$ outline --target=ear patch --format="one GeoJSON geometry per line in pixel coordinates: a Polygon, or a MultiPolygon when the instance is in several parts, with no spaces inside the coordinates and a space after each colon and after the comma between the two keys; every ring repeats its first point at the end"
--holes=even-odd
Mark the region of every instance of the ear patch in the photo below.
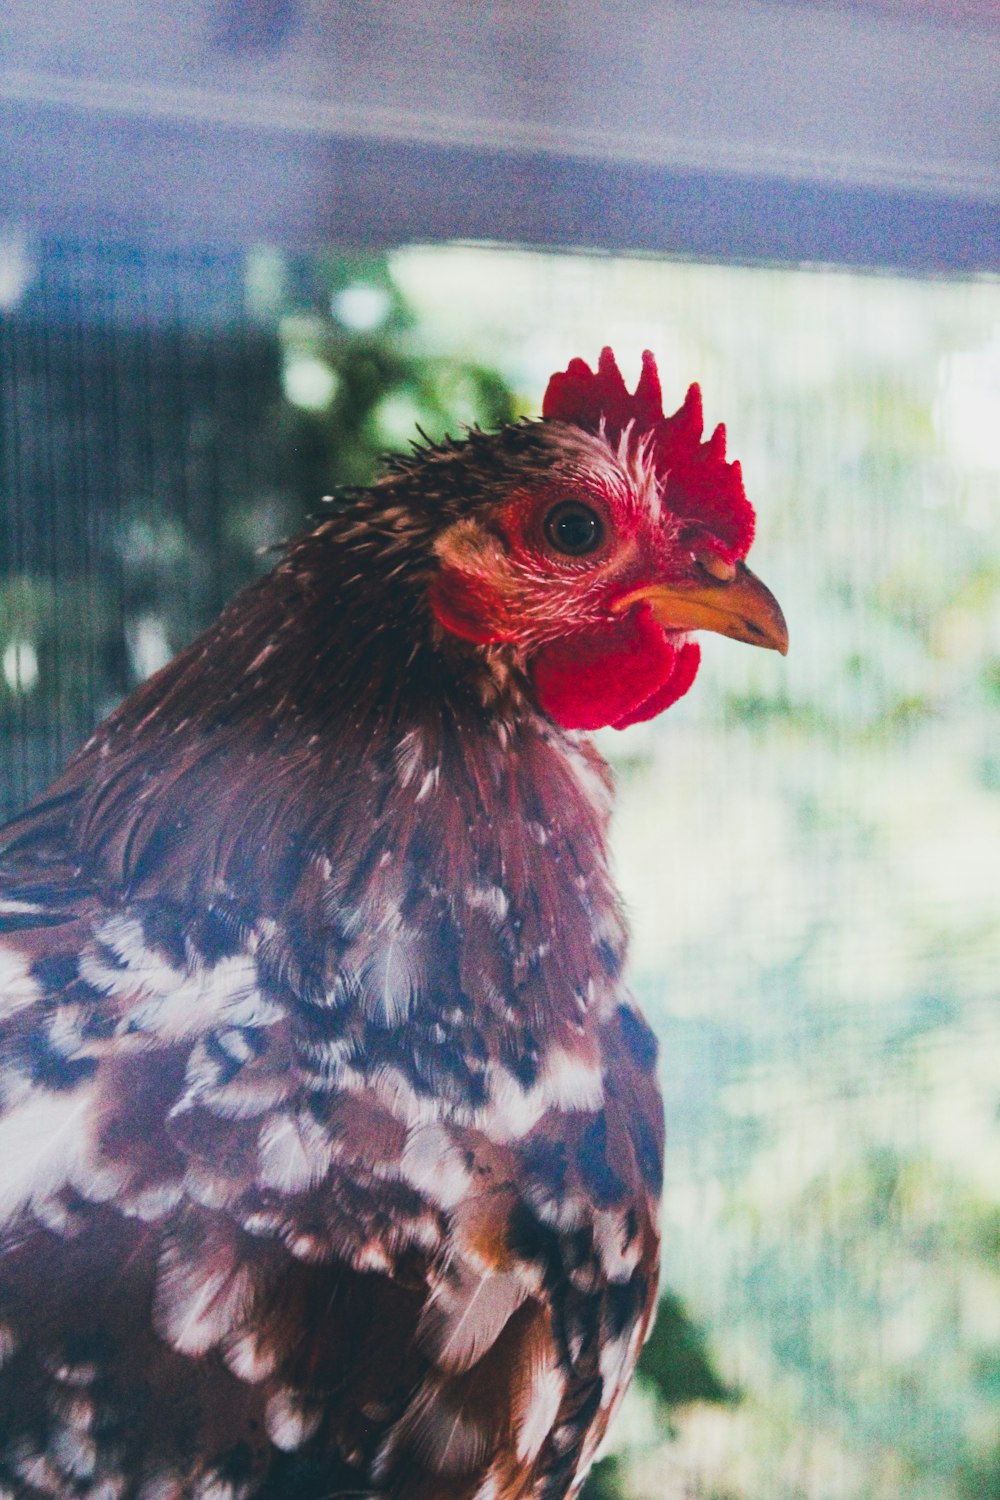
{"type": "Polygon", "coordinates": [[[447,529],[436,542],[435,550],[441,561],[441,568],[430,585],[429,597],[432,610],[439,623],[452,634],[477,644],[493,644],[515,640],[517,633],[517,587],[506,552],[499,540],[473,519],[462,519],[447,529]]]}

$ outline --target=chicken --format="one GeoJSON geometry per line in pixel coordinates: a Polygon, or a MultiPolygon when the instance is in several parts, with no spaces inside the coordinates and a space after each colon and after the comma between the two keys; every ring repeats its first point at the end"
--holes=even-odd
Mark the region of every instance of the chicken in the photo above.
{"type": "Polygon", "coordinates": [[[652,718],[692,686],[702,628],[784,652],[787,638],[778,604],[743,563],[755,522],[721,428],[704,444],[698,387],[666,418],[652,355],[631,394],[606,349],[595,372],[579,359],[550,381],[541,419],[413,449],[370,488],[345,496],[211,627],[104,722],[45,796],[0,834],[0,1497],[105,1500],[328,1500],[518,1500],[575,1495],[630,1378],[656,1303],[663,1119],[655,1075],[656,1044],[623,981],[627,934],[607,863],[610,777],[582,730],[652,718]]]}

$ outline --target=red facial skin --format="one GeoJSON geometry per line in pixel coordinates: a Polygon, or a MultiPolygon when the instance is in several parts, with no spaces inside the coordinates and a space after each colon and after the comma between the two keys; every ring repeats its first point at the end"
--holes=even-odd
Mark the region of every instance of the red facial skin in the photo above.
{"type": "MultiPolygon", "coordinates": [[[[512,498],[495,519],[501,552],[477,566],[444,566],[431,588],[431,603],[438,621],[452,634],[481,645],[507,643],[522,650],[539,706],[564,728],[590,730],[609,725],[619,729],[654,717],[682,696],[694,681],[700,657],[699,647],[681,632],[665,630],[654,618],[648,605],[640,602],[616,614],[614,606],[630,592],[651,582],[693,579],[698,573],[688,522],[681,531],[670,515],[654,516],[646,498],[620,486],[603,486],[593,476],[578,479],[571,490],[560,483],[512,498]],[[556,504],[568,497],[582,501],[600,514],[605,528],[602,546],[582,559],[559,555],[545,539],[544,520],[556,504]]],[[[701,532],[698,548],[724,551],[701,532]]]]}
{"type": "Polygon", "coordinates": [[[754,535],[754,513],[744,493],[740,466],[725,459],[725,429],[720,426],[702,443],[702,403],[698,386],[691,386],[679,411],[664,416],[656,362],[647,350],[636,390],[629,394],[610,349],[603,349],[595,372],[578,358],[551,379],[543,403],[543,425],[552,440],[551,468],[541,471],[477,530],[474,523],[456,544],[440,546],[442,567],[431,588],[431,605],[440,624],[461,638],[482,644],[508,643],[519,649],[541,708],[566,729],[622,728],[653,717],[685,694],[696,676],[700,652],[682,630],[665,628],[645,601],[623,602],[638,590],[703,583],[705,565],[719,578],[713,559],[731,569],[745,557],[754,535]],[[582,558],[562,555],[546,535],[545,520],[556,504],[570,498],[595,509],[604,524],[602,544],[582,558]]]}

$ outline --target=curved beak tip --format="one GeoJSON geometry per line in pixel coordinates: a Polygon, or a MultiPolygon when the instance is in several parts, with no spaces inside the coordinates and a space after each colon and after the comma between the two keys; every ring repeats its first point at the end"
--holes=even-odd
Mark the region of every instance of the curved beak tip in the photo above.
{"type": "Polygon", "coordinates": [[[739,563],[733,577],[724,581],[706,580],[704,584],[653,585],[636,590],[617,602],[616,613],[641,600],[647,601],[657,619],[665,628],[680,630],[704,629],[787,655],[789,643],[787,626],[781,609],[773,594],[744,564],[739,563]]]}
{"type": "Polygon", "coordinates": [[[779,603],[767,586],[743,563],[737,565],[736,577],[726,587],[728,597],[719,601],[724,613],[728,612],[734,626],[737,620],[744,630],[722,628],[722,632],[764,648],[776,650],[783,656],[787,655],[789,642],[787,625],[779,603]]]}
{"type": "Polygon", "coordinates": [[[789,639],[787,625],[782,611],[774,600],[774,611],[763,628],[759,621],[746,621],[752,634],[753,642],[766,649],[774,650],[787,657],[789,646],[789,639]]]}

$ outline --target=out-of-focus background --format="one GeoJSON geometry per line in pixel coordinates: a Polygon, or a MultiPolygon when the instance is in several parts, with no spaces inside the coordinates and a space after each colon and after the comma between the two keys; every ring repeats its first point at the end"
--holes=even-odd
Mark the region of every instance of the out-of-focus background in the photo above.
{"type": "Polygon", "coordinates": [[[1000,252],[993,91],[998,32],[992,5],[941,3],[553,6],[537,23],[516,7],[342,7],[284,0],[149,9],[141,24],[116,0],[82,9],[59,0],[47,22],[10,0],[0,61],[0,531],[0,816],[44,788],[100,716],[192,636],[336,485],[363,482],[421,426],[430,436],[537,411],[548,373],[610,342],[632,381],[645,346],[657,352],[668,403],[701,381],[709,426],[724,419],[759,519],[753,562],[785,605],[793,645],[787,661],[710,638],[695,691],[655,724],[600,738],[619,779],[616,862],[633,921],[633,985],[660,1037],[668,1122],[663,1305],[656,1333],[587,1500],[989,1500],[1000,1492],[1000,252]]]}

